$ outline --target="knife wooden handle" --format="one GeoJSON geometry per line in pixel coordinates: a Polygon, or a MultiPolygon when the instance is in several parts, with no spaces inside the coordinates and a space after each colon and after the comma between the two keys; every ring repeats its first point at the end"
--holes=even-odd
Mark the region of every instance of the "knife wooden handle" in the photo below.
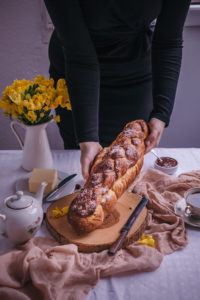
{"type": "Polygon", "coordinates": [[[112,256],[116,254],[116,253],[121,247],[127,234],[128,234],[128,231],[123,231],[120,235],[118,239],[114,242],[108,252],[108,255],[112,256]]]}

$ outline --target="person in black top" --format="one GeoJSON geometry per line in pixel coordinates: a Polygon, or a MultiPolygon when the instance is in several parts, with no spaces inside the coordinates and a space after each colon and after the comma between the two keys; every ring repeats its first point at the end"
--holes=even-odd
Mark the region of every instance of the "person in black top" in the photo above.
{"type": "Polygon", "coordinates": [[[73,111],[67,111],[63,109],[57,109],[61,119],[59,127],[66,149],[76,148],[80,145],[82,170],[84,178],[88,177],[90,166],[95,156],[101,148],[110,144],[116,137],[127,123],[136,119],[143,119],[148,122],[150,133],[146,141],[146,153],[158,145],[164,129],[169,123],[173,107],[177,84],[180,70],[182,54],[182,34],[184,24],[191,0],[56,0],[44,0],[46,6],[55,28],[49,44],[50,76],[56,81],[60,78],[65,78],[67,84],[73,111]],[[156,19],[155,30],[152,23],[156,19]]]}

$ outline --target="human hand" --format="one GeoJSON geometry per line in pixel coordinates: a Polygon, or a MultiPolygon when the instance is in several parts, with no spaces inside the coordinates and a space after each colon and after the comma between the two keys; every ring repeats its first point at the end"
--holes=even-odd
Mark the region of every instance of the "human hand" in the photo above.
{"type": "Polygon", "coordinates": [[[81,151],[81,157],[80,162],[81,160],[82,174],[84,179],[87,180],[87,179],[89,175],[89,171],[92,163],[95,157],[100,151],[102,149],[101,145],[97,142],[83,142],[79,144],[81,151]]]}
{"type": "Polygon", "coordinates": [[[145,153],[149,152],[152,149],[158,146],[159,143],[165,127],[165,122],[162,121],[156,118],[152,118],[151,120],[150,118],[149,125],[148,123],[149,127],[150,133],[146,140],[145,139],[145,144],[146,148],[145,153]]]}

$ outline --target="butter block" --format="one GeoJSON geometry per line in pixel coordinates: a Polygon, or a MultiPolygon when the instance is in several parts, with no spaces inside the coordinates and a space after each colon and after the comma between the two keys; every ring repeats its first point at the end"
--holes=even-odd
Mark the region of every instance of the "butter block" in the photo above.
{"type": "Polygon", "coordinates": [[[29,183],[28,181],[29,187],[29,192],[34,193],[36,193],[38,190],[42,182],[47,182],[48,184],[46,187],[44,191],[44,194],[49,194],[57,185],[58,177],[57,170],[53,169],[44,169],[34,168],[29,179],[29,183]]]}

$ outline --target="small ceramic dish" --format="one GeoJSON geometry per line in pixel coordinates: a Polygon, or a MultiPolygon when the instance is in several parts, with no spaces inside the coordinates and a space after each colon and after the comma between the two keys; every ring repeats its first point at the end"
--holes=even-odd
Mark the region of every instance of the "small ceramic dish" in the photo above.
{"type": "Polygon", "coordinates": [[[177,171],[178,167],[178,161],[175,159],[171,157],[160,157],[161,160],[162,158],[162,162],[158,159],[155,160],[154,164],[154,168],[159,170],[169,175],[175,174],[174,173],[177,171]]]}

